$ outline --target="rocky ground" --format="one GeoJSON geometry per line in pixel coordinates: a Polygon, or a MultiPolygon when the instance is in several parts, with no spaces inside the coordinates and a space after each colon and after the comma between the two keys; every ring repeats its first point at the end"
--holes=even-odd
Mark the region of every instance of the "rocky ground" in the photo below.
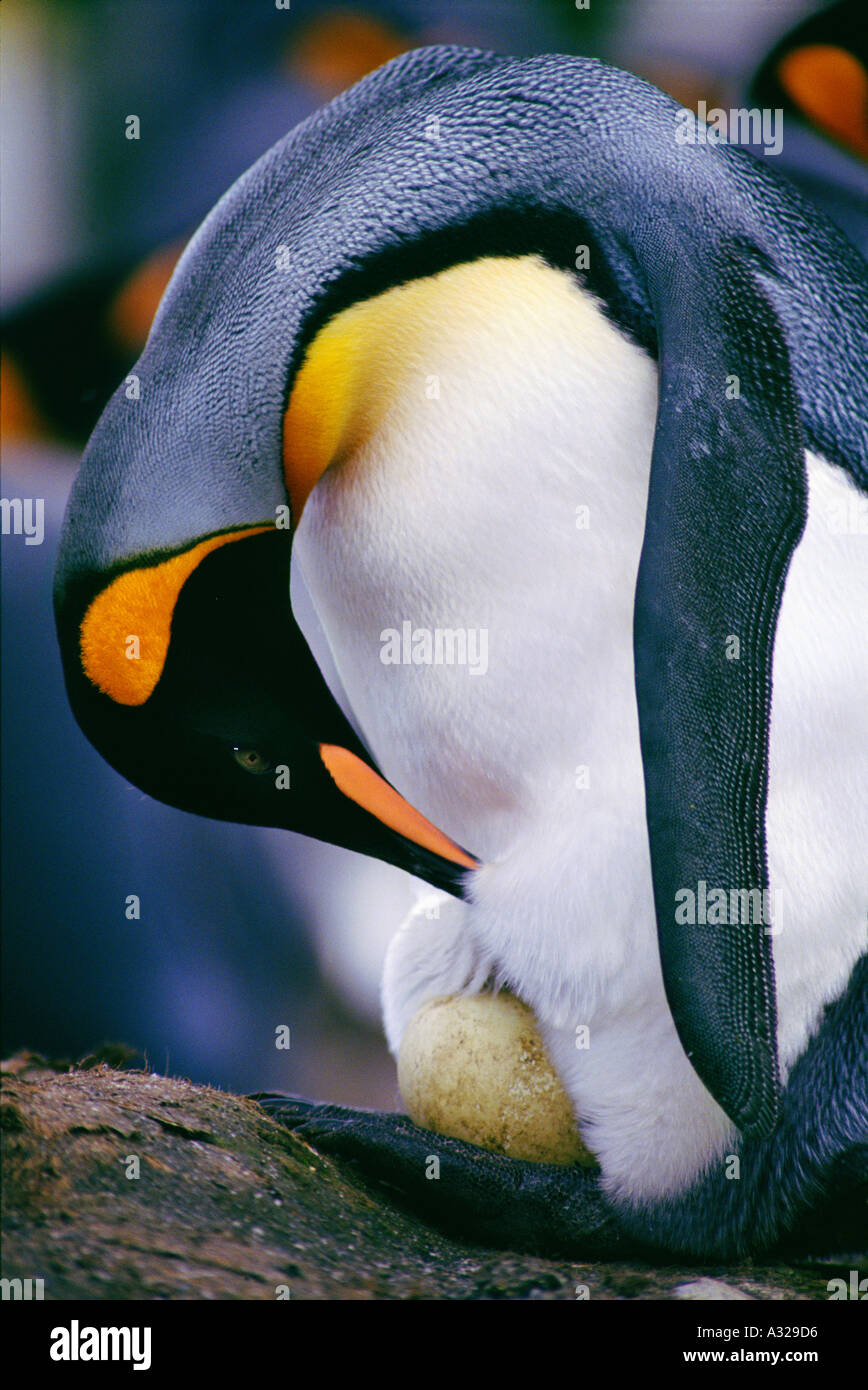
{"type": "Polygon", "coordinates": [[[271,1120],[254,1102],[186,1081],[135,1070],[117,1070],[97,1056],[73,1068],[21,1053],[3,1064],[3,1276],[44,1279],[46,1299],[322,1299],[513,1300],[828,1299],[827,1281],[838,1270],[769,1265],[695,1267],[558,1261],[460,1244],[425,1226],[348,1168],[322,1156],[271,1120]]]}

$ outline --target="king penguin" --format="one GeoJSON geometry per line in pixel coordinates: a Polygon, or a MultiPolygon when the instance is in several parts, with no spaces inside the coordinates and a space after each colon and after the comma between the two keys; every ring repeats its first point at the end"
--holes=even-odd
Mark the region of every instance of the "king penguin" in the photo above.
{"type": "Polygon", "coordinates": [[[684,139],[684,112],[648,83],[592,60],[549,56],[527,60],[440,46],[407,53],[371,75],[285,137],[228,191],[190,242],[169,284],[142,356],[97,423],[69,501],[56,577],[55,610],[69,698],[82,729],[120,773],[153,796],[197,814],[292,828],[404,867],[445,894],[437,920],[412,916],[389,948],[383,1014],[391,1048],[425,1000],[495,981],[531,1006],[597,1168],[528,1164],[425,1132],[403,1117],[269,1096],[262,1103],[319,1150],[353,1159],[443,1226],[502,1245],[596,1257],[649,1249],[721,1259],[782,1248],[825,1254],[868,1246],[868,868],[866,864],[868,527],[868,283],[865,264],[843,235],[769,166],[725,144],[684,139]],[[306,581],[340,678],[327,686],[290,607],[290,561],[306,581]],[[426,1182],[426,1159],[436,1141],[441,1181],[426,1182]]]}

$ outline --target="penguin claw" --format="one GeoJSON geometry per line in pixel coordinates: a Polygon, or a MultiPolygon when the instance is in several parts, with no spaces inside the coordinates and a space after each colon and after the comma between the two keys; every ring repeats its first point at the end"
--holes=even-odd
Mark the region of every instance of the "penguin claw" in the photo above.
{"type": "Polygon", "coordinates": [[[252,1093],[247,1098],[258,1103],[268,1113],[278,1118],[284,1126],[291,1129],[297,1124],[303,1123],[306,1117],[318,1107],[317,1103],[292,1094],[270,1093],[252,1093]]]}
{"type": "Polygon", "coordinates": [[[635,1245],[621,1228],[616,1214],[599,1189],[595,1173],[577,1165],[563,1166],[530,1163],[500,1156],[464,1141],[421,1129],[405,1115],[350,1109],[336,1105],[312,1103],[296,1097],[264,1094],[254,1097],[273,1118],[321,1153],[355,1163],[366,1178],[390,1189],[415,1214],[459,1238],[542,1255],[568,1255],[573,1258],[614,1258],[635,1252],[635,1245]]]}

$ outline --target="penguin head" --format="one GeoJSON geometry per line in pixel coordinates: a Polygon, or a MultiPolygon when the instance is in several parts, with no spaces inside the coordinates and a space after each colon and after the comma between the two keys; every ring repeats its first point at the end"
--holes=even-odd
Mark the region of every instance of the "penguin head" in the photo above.
{"type": "Polygon", "coordinates": [[[457,212],[449,180],[435,179],[436,197],[426,209],[407,189],[401,199],[383,203],[381,158],[366,129],[374,120],[392,149],[393,178],[430,148],[421,112],[419,130],[406,124],[407,83],[422,95],[433,70],[457,82],[462,73],[490,67],[494,55],[424,51],[382,69],[282,140],[236,183],[198,229],[176,267],[140,358],[110,399],[86,448],[66,512],[55,579],[55,615],[71,709],[87,737],[115,768],[143,791],[173,806],[210,817],[291,829],[385,860],[459,896],[476,860],[414,810],[379,774],[328,690],[291,612],[289,585],[293,533],[306,498],[334,451],[356,384],[346,372],[333,374],[334,352],[320,354],[301,394],[294,386],[323,327],[351,307],[399,282],[459,260],[449,228],[457,212]]]}
{"type": "Polygon", "coordinates": [[[379,857],[454,893],[475,861],[410,806],[377,772],[332,697],[293,618],[289,597],[290,532],[265,524],[212,535],[168,556],[152,556],[109,574],[80,576],[58,593],[57,615],[69,697],[81,728],[106,759],[136,786],[169,805],[214,818],[295,830],[379,857]]]}

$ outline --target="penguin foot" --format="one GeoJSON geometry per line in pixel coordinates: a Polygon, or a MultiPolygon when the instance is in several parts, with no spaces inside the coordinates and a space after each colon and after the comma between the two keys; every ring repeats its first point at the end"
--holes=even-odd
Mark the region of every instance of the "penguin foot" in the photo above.
{"type": "Polygon", "coordinates": [[[272,1093],[251,1096],[276,1120],[321,1153],[355,1162],[365,1177],[391,1189],[408,1208],[451,1235],[466,1241],[542,1255],[589,1259],[612,1259],[638,1253],[635,1240],[622,1230],[617,1215],[599,1188],[596,1172],[577,1165],[557,1166],[509,1159],[459,1140],[419,1128],[406,1115],[356,1110],[272,1093]]]}

